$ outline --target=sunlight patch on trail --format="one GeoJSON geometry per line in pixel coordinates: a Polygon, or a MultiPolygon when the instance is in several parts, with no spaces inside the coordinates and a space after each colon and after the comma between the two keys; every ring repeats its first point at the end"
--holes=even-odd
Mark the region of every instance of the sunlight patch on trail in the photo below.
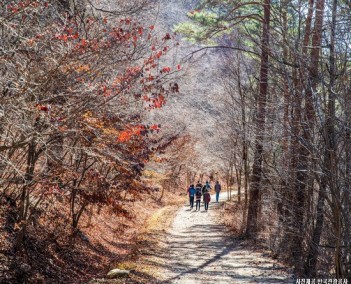
{"type": "MultiPolygon", "coordinates": [[[[226,200],[226,193],[222,193],[220,199],[220,203],[211,202],[208,212],[204,212],[203,203],[200,211],[191,210],[187,204],[178,210],[170,230],[167,235],[163,255],[159,256],[154,256],[152,261],[158,264],[162,278],[161,283],[190,284],[231,283],[292,283],[292,279],[285,273],[285,268],[281,266],[276,262],[260,252],[256,252],[246,248],[244,244],[238,240],[229,237],[227,229],[224,225],[218,224],[217,214],[220,213],[220,207],[221,201],[226,200]]],[[[215,196],[212,196],[211,200],[215,200],[215,196]]]]}

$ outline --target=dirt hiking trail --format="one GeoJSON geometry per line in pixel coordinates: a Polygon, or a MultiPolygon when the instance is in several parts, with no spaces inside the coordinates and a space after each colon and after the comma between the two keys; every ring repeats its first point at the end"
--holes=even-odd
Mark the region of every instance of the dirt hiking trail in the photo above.
{"type": "Polygon", "coordinates": [[[286,268],[270,258],[267,252],[255,251],[248,245],[247,241],[238,240],[229,236],[227,227],[218,223],[218,214],[220,214],[220,204],[226,197],[226,193],[222,193],[220,197],[220,203],[212,202],[216,199],[212,195],[209,210],[205,213],[203,203],[201,205],[201,211],[190,210],[189,206],[184,206],[177,211],[171,227],[166,233],[162,242],[162,249],[150,253],[146,260],[148,262],[159,268],[157,278],[161,278],[160,283],[189,284],[232,283],[293,283],[293,279],[286,272],[286,268]]]}

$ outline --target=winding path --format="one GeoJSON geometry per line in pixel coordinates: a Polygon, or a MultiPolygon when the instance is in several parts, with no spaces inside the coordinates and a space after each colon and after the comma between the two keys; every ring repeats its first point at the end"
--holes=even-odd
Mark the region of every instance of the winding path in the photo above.
{"type": "MultiPolygon", "coordinates": [[[[200,212],[193,210],[186,206],[178,210],[174,219],[171,229],[167,232],[162,255],[154,255],[152,261],[160,267],[161,283],[188,284],[233,283],[294,283],[291,277],[286,273],[286,269],[275,261],[269,258],[268,254],[261,251],[255,251],[244,242],[236,239],[230,238],[226,227],[217,223],[218,218],[217,214],[221,212],[219,204],[211,202],[208,212],[204,212],[203,205],[200,212]]],[[[221,200],[225,199],[226,195],[221,193],[221,200]]]]}

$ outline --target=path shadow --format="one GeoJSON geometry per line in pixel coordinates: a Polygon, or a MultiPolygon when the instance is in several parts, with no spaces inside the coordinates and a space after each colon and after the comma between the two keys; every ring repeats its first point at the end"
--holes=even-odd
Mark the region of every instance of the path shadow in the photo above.
{"type": "MultiPolygon", "coordinates": [[[[165,272],[168,277],[164,280],[156,282],[161,284],[180,283],[198,283],[294,283],[292,278],[284,278],[282,267],[271,265],[270,259],[266,257],[267,262],[256,264],[255,259],[252,255],[253,251],[250,248],[246,240],[231,237],[227,234],[228,230],[224,225],[216,224],[195,224],[189,226],[185,225],[183,231],[181,230],[166,232],[162,238],[164,241],[161,248],[150,248],[144,263],[160,268],[160,270],[165,272]],[[250,272],[255,270],[255,274],[250,272]]],[[[217,203],[213,203],[209,210],[217,210],[219,207],[217,203]]],[[[202,213],[209,213],[205,211],[199,211],[202,213]]],[[[190,210],[182,210],[198,213],[190,210]]],[[[202,214],[198,216],[207,216],[202,214]]]]}
{"type": "MultiPolygon", "coordinates": [[[[171,238],[177,240],[170,245],[170,251],[177,250],[179,255],[185,255],[190,252],[191,256],[195,258],[196,263],[190,267],[181,259],[170,264],[166,260],[161,264],[164,268],[177,272],[175,275],[161,282],[163,284],[168,284],[180,278],[197,274],[208,279],[213,279],[213,281],[208,280],[204,283],[216,283],[216,277],[227,279],[230,278],[229,282],[218,281],[221,283],[246,283],[250,282],[261,283],[293,283],[293,279],[283,279],[280,277],[274,277],[275,273],[281,271],[282,267],[267,267],[254,265],[236,266],[229,265],[220,267],[219,271],[203,271],[208,267],[225,258],[230,258],[230,254],[242,250],[241,241],[238,239],[218,237],[215,233],[223,232],[223,227],[220,225],[214,225],[208,226],[196,225],[191,227],[191,232],[186,238],[172,234],[171,238]],[[206,236],[206,239],[201,241],[201,247],[197,247],[189,241],[191,235],[204,234],[210,230],[211,234],[206,236]],[[243,269],[261,271],[262,276],[258,276],[248,275],[240,273],[243,269]],[[270,275],[262,275],[266,272],[270,275]],[[215,252],[214,254],[209,252],[215,252]]],[[[236,261],[243,261],[244,264],[251,258],[247,255],[235,258],[236,261]]],[[[172,253],[168,251],[166,259],[171,257],[172,253]]]]}

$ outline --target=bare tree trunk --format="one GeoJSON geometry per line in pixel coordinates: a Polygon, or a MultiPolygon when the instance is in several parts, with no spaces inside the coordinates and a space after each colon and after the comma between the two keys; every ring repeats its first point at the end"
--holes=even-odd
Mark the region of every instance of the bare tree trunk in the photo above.
{"type": "Polygon", "coordinates": [[[345,182],[346,186],[345,191],[345,195],[343,205],[345,213],[344,212],[345,220],[345,228],[344,237],[346,248],[346,254],[345,258],[348,259],[346,264],[347,268],[346,277],[351,280],[351,219],[351,86],[349,86],[348,92],[346,95],[346,106],[345,110],[346,128],[345,143],[346,147],[345,152],[345,157],[346,163],[345,168],[345,182]]]}
{"type": "Polygon", "coordinates": [[[257,102],[257,107],[255,119],[255,126],[256,134],[254,150],[254,159],[250,184],[250,194],[248,211],[247,220],[246,235],[251,236],[256,235],[257,231],[259,196],[259,192],[262,176],[263,146],[265,129],[266,105],[268,86],[268,78],[269,46],[269,37],[270,15],[270,0],[264,0],[264,16],[262,34],[262,43],[260,76],[259,91],[257,102]]]}
{"type": "Polygon", "coordinates": [[[341,212],[342,210],[341,205],[341,196],[338,184],[337,159],[337,147],[335,131],[336,117],[335,103],[336,97],[334,90],[336,76],[337,76],[335,60],[335,48],[336,26],[336,19],[338,3],[338,0],[333,0],[331,29],[330,48],[330,60],[329,58],[330,68],[329,72],[330,76],[330,82],[328,88],[329,99],[328,100],[328,116],[326,122],[326,130],[327,154],[326,152],[327,161],[326,166],[328,170],[329,176],[328,180],[330,189],[332,193],[333,210],[335,223],[335,238],[336,248],[334,258],[336,277],[340,278],[344,277],[343,265],[341,260],[342,232],[342,226],[343,228],[341,212]]]}
{"type": "Polygon", "coordinates": [[[232,192],[233,183],[234,179],[234,166],[231,162],[230,167],[230,180],[229,195],[229,200],[231,200],[232,192]]]}
{"type": "Polygon", "coordinates": [[[241,175],[239,169],[236,167],[235,169],[237,182],[238,186],[237,191],[238,199],[239,204],[241,200],[240,201],[241,187],[241,175]]]}
{"type": "Polygon", "coordinates": [[[249,175],[249,169],[248,152],[247,141],[244,141],[244,154],[245,152],[244,159],[244,181],[245,195],[244,200],[245,204],[245,208],[244,211],[246,212],[248,205],[248,193],[249,175]]]}
{"type": "MultiPolygon", "coordinates": [[[[323,174],[320,187],[317,205],[315,227],[313,232],[305,267],[305,274],[310,277],[316,277],[316,267],[318,256],[318,248],[320,241],[322,232],[324,217],[324,206],[327,183],[329,183],[331,189],[336,187],[336,181],[337,177],[335,172],[336,168],[336,152],[335,129],[335,95],[333,89],[334,89],[336,72],[335,65],[335,32],[336,24],[337,0],[333,1],[331,32],[330,53],[330,60],[329,58],[330,68],[329,72],[330,76],[330,81],[328,89],[328,107],[327,116],[324,133],[326,144],[324,158],[323,174]]],[[[336,271],[340,270],[339,264],[340,262],[340,253],[336,253],[335,257],[336,271]]],[[[336,213],[335,215],[336,220],[340,220],[341,216],[336,213]]],[[[341,233],[341,228],[336,228],[336,232],[341,233]]],[[[332,211],[340,212],[341,211],[336,209],[332,211]]],[[[335,238],[340,239],[340,235],[335,238]]],[[[336,278],[340,278],[340,273],[336,278]]],[[[333,196],[338,193],[334,192],[333,196]]],[[[340,248],[340,244],[336,247],[340,248]]],[[[337,225],[340,222],[336,222],[337,225]]],[[[337,204],[334,206],[338,207],[337,204]]]]}
{"type": "Polygon", "coordinates": [[[324,175],[321,181],[316,211],[316,215],[315,219],[316,219],[315,225],[310,242],[309,246],[309,250],[307,256],[305,264],[305,272],[304,274],[308,277],[316,277],[316,266],[318,258],[319,250],[319,245],[321,237],[323,227],[324,219],[324,213],[325,193],[325,189],[327,181],[326,175],[324,175]]]}
{"type": "MultiPolygon", "coordinates": [[[[280,184],[279,193],[278,191],[279,199],[277,205],[277,213],[278,217],[277,232],[279,236],[282,232],[282,226],[286,226],[286,220],[287,214],[285,209],[288,205],[289,195],[289,180],[288,182],[289,174],[289,163],[291,158],[289,154],[289,132],[290,120],[289,122],[290,114],[289,112],[290,106],[291,95],[289,87],[289,76],[288,72],[287,67],[285,67],[283,76],[284,84],[284,102],[283,125],[282,151],[283,159],[282,163],[283,168],[284,176],[282,176],[280,184]]],[[[289,0],[283,0],[281,6],[283,32],[282,36],[283,38],[283,59],[287,61],[289,60],[288,47],[284,42],[288,42],[287,35],[288,37],[288,22],[287,9],[289,0]]],[[[284,244],[284,250],[286,247],[284,244]]]]}
{"type": "Polygon", "coordinates": [[[27,160],[26,171],[24,183],[21,194],[19,207],[19,212],[18,221],[20,225],[20,228],[17,234],[16,239],[16,243],[15,248],[20,249],[23,245],[24,239],[26,234],[27,222],[27,217],[29,209],[30,203],[30,194],[29,190],[32,185],[33,180],[36,161],[37,160],[36,153],[36,144],[34,136],[28,146],[27,160]]]}
{"type": "MultiPolygon", "coordinates": [[[[302,109],[303,89],[303,84],[306,79],[304,71],[306,67],[307,53],[307,46],[309,45],[311,32],[311,25],[313,13],[314,0],[309,0],[309,6],[307,15],[305,25],[301,57],[296,54],[294,59],[298,67],[292,69],[292,81],[294,93],[291,100],[291,131],[288,169],[289,167],[289,173],[286,179],[288,185],[284,193],[281,207],[283,227],[283,236],[280,245],[280,249],[288,252],[287,258],[290,258],[295,250],[293,241],[296,233],[296,226],[294,213],[296,209],[296,198],[297,200],[296,188],[298,183],[297,178],[298,159],[300,148],[299,141],[301,134],[302,109]]],[[[302,14],[300,10],[299,15],[300,19],[302,18],[302,14]]]]}
{"type": "Polygon", "coordinates": [[[165,186],[163,184],[162,187],[161,194],[158,200],[160,203],[162,201],[164,194],[165,190],[165,186]]]}
{"type": "Polygon", "coordinates": [[[227,199],[229,202],[229,194],[230,178],[230,171],[228,167],[226,175],[226,179],[227,195],[227,199]]]}
{"type": "MultiPolygon", "coordinates": [[[[305,91],[305,114],[303,128],[303,137],[304,145],[300,144],[298,152],[296,180],[296,186],[295,190],[296,194],[296,202],[293,214],[294,214],[295,232],[304,232],[304,207],[305,203],[306,187],[308,179],[308,167],[310,152],[309,145],[312,140],[312,133],[314,125],[315,113],[313,99],[313,93],[316,89],[318,80],[318,70],[320,54],[322,34],[322,30],[324,15],[324,0],[320,0],[316,4],[315,22],[312,39],[312,49],[310,57],[311,59],[309,66],[308,75],[307,87],[305,91]]],[[[293,248],[293,258],[297,273],[301,275],[303,271],[303,261],[302,263],[303,251],[302,246],[303,234],[298,234],[294,233],[292,242],[293,248]]]]}

